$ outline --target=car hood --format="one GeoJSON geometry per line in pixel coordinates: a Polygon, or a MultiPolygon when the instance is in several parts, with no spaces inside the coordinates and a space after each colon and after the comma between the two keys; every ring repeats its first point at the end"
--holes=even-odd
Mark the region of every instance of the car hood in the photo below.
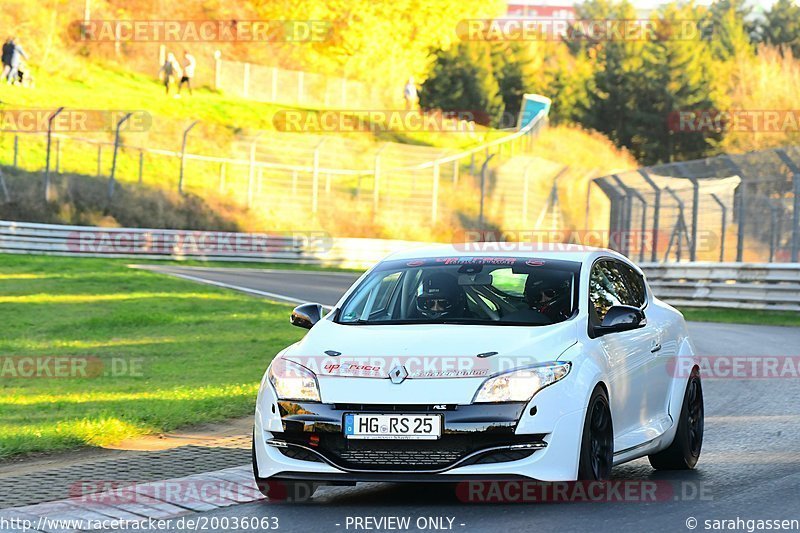
{"type": "Polygon", "coordinates": [[[562,353],[576,342],[576,321],[572,320],[549,326],[486,326],[446,324],[368,325],[342,325],[329,320],[321,320],[311,329],[304,339],[288,348],[281,356],[307,367],[317,374],[322,402],[369,404],[470,403],[481,383],[489,376],[516,368],[557,360],[562,353]]]}

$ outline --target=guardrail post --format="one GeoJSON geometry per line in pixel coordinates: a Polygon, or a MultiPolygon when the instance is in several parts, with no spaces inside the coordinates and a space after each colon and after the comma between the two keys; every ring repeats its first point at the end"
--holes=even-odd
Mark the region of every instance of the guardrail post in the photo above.
{"type": "Polygon", "coordinates": [[[484,231],[484,213],[485,193],[486,173],[490,160],[496,155],[494,154],[488,155],[488,147],[487,150],[487,156],[483,164],[481,169],[480,192],[480,199],[479,222],[479,229],[484,231]]]}
{"type": "Polygon", "coordinates": [[[179,194],[183,194],[183,190],[185,167],[185,161],[187,140],[189,132],[194,128],[199,121],[195,120],[184,130],[183,134],[180,161],[180,169],[178,186],[178,190],[179,194]]]}
{"type": "Polygon", "coordinates": [[[120,131],[121,127],[132,115],[132,113],[126,113],[117,123],[115,131],[115,136],[111,170],[108,187],[108,198],[110,201],[113,196],[115,185],[115,176],[118,150],[120,139],[120,131]]]}
{"type": "Polygon", "coordinates": [[[798,256],[800,252],[800,174],[794,174],[793,179],[794,188],[793,209],[792,245],[791,254],[791,262],[798,262],[798,256]]]}
{"type": "Polygon", "coordinates": [[[51,147],[52,127],[54,119],[64,110],[64,107],[59,107],[48,119],[47,141],[46,154],[45,182],[44,185],[44,196],[45,202],[49,201],[50,195],[50,161],[51,147]]]}
{"type": "Polygon", "coordinates": [[[437,223],[438,211],[439,182],[440,178],[440,163],[434,163],[433,168],[433,188],[432,193],[431,216],[431,220],[434,225],[437,223]]]}
{"type": "Polygon", "coordinates": [[[320,150],[325,140],[324,138],[315,146],[312,158],[312,213],[317,213],[318,209],[319,185],[319,160],[320,150]]]}

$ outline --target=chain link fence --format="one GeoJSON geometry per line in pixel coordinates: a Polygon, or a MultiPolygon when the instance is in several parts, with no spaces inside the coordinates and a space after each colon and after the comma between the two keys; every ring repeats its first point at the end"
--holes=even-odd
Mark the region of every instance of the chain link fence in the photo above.
{"type": "Polygon", "coordinates": [[[667,262],[678,261],[797,262],[800,249],[800,147],[789,147],[735,155],[726,155],[705,159],[659,165],[597,178],[591,182],[607,199],[610,205],[609,238],[611,246],[639,261],[667,262]]]}
{"type": "Polygon", "coordinates": [[[244,62],[230,61],[215,57],[214,70],[214,88],[229,94],[252,100],[319,109],[333,108],[346,109],[379,109],[385,106],[387,99],[378,89],[362,82],[341,77],[329,76],[310,72],[289,70],[244,62]]]}
{"type": "MultiPolygon", "coordinates": [[[[5,133],[0,141],[0,164],[42,174],[45,185],[43,202],[56,199],[48,184],[64,175],[77,174],[107,181],[107,199],[110,203],[119,185],[152,187],[232,202],[252,209],[261,219],[296,224],[298,214],[319,220],[345,213],[354,223],[363,223],[364,232],[377,220],[416,225],[450,227],[453,217],[461,217],[463,225],[478,227],[523,213],[531,221],[540,218],[541,201],[532,184],[529,190],[527,173],[495,173],[487,163],[507,162],[532,151],[534,138],[547,122],[545,111],[516,131],[493,132],[468,150],[374,141],[371,137],[300,134],[269,131],[241,134],[204,153],[191,152],[192,138],[208,141],[199,128],[193,131],[194,122],[183,131],[184,147],[155,148],[145,135],[122,137],[116,141],[69,133],[44,133],[5,133]]],[[[14,200],[15,190],[7,190],[6,200],[14,200]]]]}

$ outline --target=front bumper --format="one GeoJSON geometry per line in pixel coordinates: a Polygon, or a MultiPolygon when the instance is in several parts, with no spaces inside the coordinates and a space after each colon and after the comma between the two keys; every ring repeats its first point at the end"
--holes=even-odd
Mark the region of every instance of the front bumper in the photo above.
{"type": "Polygon", "coordinates": [[[535,479],[551,481],[576,479],[577,457],[585,410],[575,410],[567,414],[560,408],[547,408],[546,388],[529,403],[450,405],[395,405],[333,404],[280,401],[272,397],[268,402],[261,398],[257,408],[254,447],[254,459],[258,478],[280,480],[313,480],[334,483],[350,483],[360,481],[457,481],[479,479],[535,479]],[[349,440],[344,438],[342,426],[345,413],[392,413],[437,413],[443,416],[442,438],[434,441],[408,440],[349,440]],[[531,421],[534,405],[549,410],[551,415],[539,415],[542,429],[549,428],[553,431],[529,432],[537,427],[531,421]]]}

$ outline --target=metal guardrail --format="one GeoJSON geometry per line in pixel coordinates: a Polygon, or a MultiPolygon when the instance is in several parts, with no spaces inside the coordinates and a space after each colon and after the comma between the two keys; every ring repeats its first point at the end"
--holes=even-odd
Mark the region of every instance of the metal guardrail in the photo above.
{"type": "MultiPolygon", "coordinates": [[[[323,232],[241,233],[183,230],[108,228],[0,221],[0,253],[58,255],[62,256],[236,262],[283,263],[361,268],[367,268],[392,252],[431,244],[411,241],[347,238],[330,238],[323,232]]],[[[800,263],[723,263],[698,262],[694,263],[641,263],[655,295],[678,307],[703,307],[793,311],[800,311],[800,263]]]]}

